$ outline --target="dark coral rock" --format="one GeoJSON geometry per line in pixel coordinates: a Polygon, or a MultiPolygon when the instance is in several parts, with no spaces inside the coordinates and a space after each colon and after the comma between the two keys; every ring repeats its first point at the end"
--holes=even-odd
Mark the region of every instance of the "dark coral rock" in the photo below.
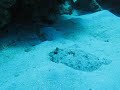
{"type": "Polygon", "coordinates": [[[80,10],[87,11],[92,11],[93,12],[102,10],[101,6],[100,6],[96,0],[76,0],[75,5],[76,8],[80,10]]]}
{"type": "Polygon", "coordinates": [[[10,22],[11,17],[11,13],[9,9],[15,4],[16,0],[0,0],[0,28],[4,27],[4,26],[10,22]]]}

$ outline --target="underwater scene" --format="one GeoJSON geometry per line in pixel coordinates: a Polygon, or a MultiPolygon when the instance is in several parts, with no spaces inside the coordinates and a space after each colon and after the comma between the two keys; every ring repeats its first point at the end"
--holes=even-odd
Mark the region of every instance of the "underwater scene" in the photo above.
{"type": "Polygon", "coordinates": [[[0,0],[0,90],[120,90],[120,28],[120,0],[0,0]]]}

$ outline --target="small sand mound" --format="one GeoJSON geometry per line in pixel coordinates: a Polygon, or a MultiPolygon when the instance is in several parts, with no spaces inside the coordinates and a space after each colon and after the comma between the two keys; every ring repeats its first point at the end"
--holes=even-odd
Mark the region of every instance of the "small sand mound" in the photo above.
{"type": "Polygon", "coordinates": [[[103,65],[107,65],[111,63],[111,61],[103,58],[104,59],[99,59],[99,58],[89,53],[87,53],[79,49],[81,48],[77,47],[76,48],[73,44],[73,46],[67,48],[61,49],[57,48],[53,51],[49,53],[50,59],[52,61],[56,63],[62,63],[72,68],[79,70],[86,71],[90,71],[88,72],[93,71],[98,69],[103,65]]]}

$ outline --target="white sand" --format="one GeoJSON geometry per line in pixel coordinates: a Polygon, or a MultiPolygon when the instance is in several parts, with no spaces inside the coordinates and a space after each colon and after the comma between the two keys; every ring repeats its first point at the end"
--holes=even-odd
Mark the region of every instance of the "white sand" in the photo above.
{"type": "Polygon", "coordinates": [[[0,53],[0,90],[120,90],[120,56],[120,18],[114,15],[108,11],[104,10],[93,14],[91,14],[80,16],[67,16],[68,19],[62,21],[50,29],[52,31],[50,32],[46,32],[46,28],[45,27],[45,32],[41,32],[47,34],[47,39],[49,39],[49,36],[51,41],[46,41],[39,44],[35,46],[30,46],[31,42],[27,43],[25,43],[25,45],[20,46],[6,47],[5,45],[5,49],[1,50],[0,53]],[[52,51],[57,47],[62,48],[66,48],[73,45],[75,44],[80,47],[81,50],[96,56],[97,57],[101,58],[105,58],[112,61],[109,65],[104,65],[97,69],[97,70],[90,72],[83,71],[81,70],[77,70],[70,67],[61,63],[55,63],[51,61],[50,62],[49,53],[52,51]],[[54,29],[59,30],[57,31],[53,31],[54,29]]]}

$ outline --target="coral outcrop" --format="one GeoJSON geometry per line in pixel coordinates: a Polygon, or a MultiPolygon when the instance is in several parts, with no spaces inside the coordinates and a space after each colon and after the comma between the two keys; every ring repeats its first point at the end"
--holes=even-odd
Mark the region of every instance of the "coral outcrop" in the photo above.
{"type": "Polygon", "coordinates": [[[75,0],[77,1],[73,0],[0,0],[0,28],[4,27],[7,24],[12,20],[16,22],[22,22],[20,23],[27,22],[39,22],[50,23],[50,24],[54,22],[56,19],[57,15],[66,14],[72,14],[73,9],[77,8],[76,7],[80,9],[80,10],[84,9],[82,10],[88,9],[90,11],[97,11],[101,10],[101,8],[99,4],[98,4],[96,0],[75,0]]]}
{"type": "Polygon", "coordinates": [[[10,22],[11,18],[11,14],[10,9],[16,2],[16,0],[0,0],[0,28],[4,27],[4,26],[10,22]]]}

